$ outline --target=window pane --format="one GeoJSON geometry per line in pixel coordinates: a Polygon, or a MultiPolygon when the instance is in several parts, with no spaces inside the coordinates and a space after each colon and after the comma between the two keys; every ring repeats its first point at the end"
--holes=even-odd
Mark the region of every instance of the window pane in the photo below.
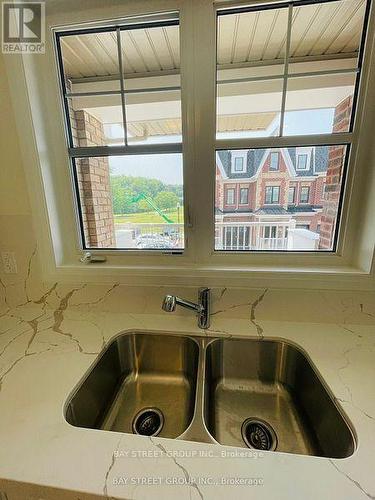
{"type": "Polygon", "coordinates": [[[125,29],[121,30],[121,39],[123,63],[123,68],[125,79],[129,76],[133,77],[137,73],[144,77],[146,73],[169,71],[179,69],[180,65],[179,25],[173,25],[167,26],[125,29]]]}
{"type": "Polygon", "coordinates": [[[244,159],[242,157],[239,157],[235,158],[235,171],[242,171],[243,169],[243,165],[244,159]]]}
{"type": "Polygon", "coordinates": [[[284,72],[285,38],[287,27],[288,12],[287,8],[276,8],[251,12],[245,12],[218,16],[217,69],[217,138],[261,137],[279,134],[281,102],[283,84],[282,77],[284,72]],[[266,80],[271,76],[279,76],[280,79],[266,80]]]}
{"type": "Polygon", "coordinates": [[[294,64],[289,68],[292,72],[306,72],[348,68],[356,68],[363,24],[366,2],[362,0],[348,0],[313,4],[293,8],[293,18],[289,59],[291,61],[299,57],[307,59],[302,63],[294,64]],[[312,59],[321,59],[317,61],[312,59]]]}
{"type": "Polygon", "coordinates": [[[335,244],[335,233],[338,219],[346,157],[346,145],[330,146],[293,147],[274,149],[248,149],[246,157],[246,176],[237,177],[231,168],[232,155],[238,151],[226,150],[217,151],[216,158],[215,239],[215,249],[228,251],[233,250],[249,251],[254,250],[307,251],[332,250],[335,244]],[[273,152],[279,153],[279,170],[272,172],[272,182],[270,178],[269,167],[273,152]],[[298,156],[301,151],[307,158],[307,170],[297,170],[298,156]],[[235,192],[239,193],[240,203],[236,205],[235,192]],[[246,191],[248,195],[247,204],[242,204],[246,191]]]}
{"type": "Polygon", "coordinates": [[[60,37],[64,74],[68,89],[73,92],[120,90],[118,55],[116,32],[112,30],[108,30],[108,32],[70,35],[60,37]],[[102,81],[104,76],[107,81],[102,81]]]}
{"type": "Polygon", "coordinates": [[[121,41],[123,61],[124,83],[126,94],[126,114],[128,143],[147,144],[173,143],[182,141],[180,77],[179,72],[180,61],[179,26],[163,26],[157,27],[127,29],[121,30],[121,41]]]}
{"type": "Polygon", "coordinates": [[[350,73],[338,74],[289,78],[287,88],[286,102],[283,133],[287,136],[330,133],[335,132],[345,132],[349,130],[356,74],[350,73]]]}
{"type": "Polygon", "coordinates": [[[69,115],[73,141],[73,146],[82,146],[124,145],[124,133],[122,113],[121,99],[120,95],[97,95],[95,96],[84,96],[68,98],[69,115]]]}
{"type": "Polygon", "coordinates": [[[241,188],[240,193],[240,203],[243,204],[247,204],[248,202],[248,188],[241,188]]]}
{"type": "Polygon", "coordinates": [[[276,152],[272,152],[270,156],[270,170],[278,170],[279,166],[279,154],[276,152]]]}
{"type": "Polygon", "coordinates": [[[182,172],[182,154],[154,154],[152,155],[133,155],[117,157],[95,157],[76,159],[75,164],[83,235],[86,248],[114,248],[136,250],[182,250],[184,246],[183,177],[182,172]]]}
{"type": "MultiPolygon", "coordinates": [[[[275,8],[250,12],[243,12],[234,14],[220,15],[218,18],[218,33],[217,56],[218,70],[224,69],[229,65],[233,65],[241,63],[253,63],[261,61],[274,60],[279,60],[282,67],[285,54],[285,34],[287,29],[288,13],[288,8],[275,8]]],[[[283,74],[283,68],[278,68],[278,74],[283,74]]]]}
{"type": "Polygon", "coordinates": [[[220,83],[217,87],[217,138],[261,137],[278,135],[280,126],[280,117],[283,82],[280,78],[275,80],[246,82],[236,83],[220,83]]]}
{"type": "Polygon", "coordinates": [[[308,203],[309,201],[309,194],[310,188],[308,187],[301,187],[300,198],[300,203],[308,203]]]}
{"type": "Polygon", "coordinates": [[[127,133],[128,141],[129,145],[133,144],[172,143],[181,142],[182,138],[181,111],[181,100],[180,91],[167,91],[165,92],[148,92],[130,94],[126,94],[126,111],[127,133]]]}
{"type": "Polygon", "coordinates": [[[295,187],[290,187],[288,193],[288,202],[289,204],[293,204],[295,201],[295,187]]]}

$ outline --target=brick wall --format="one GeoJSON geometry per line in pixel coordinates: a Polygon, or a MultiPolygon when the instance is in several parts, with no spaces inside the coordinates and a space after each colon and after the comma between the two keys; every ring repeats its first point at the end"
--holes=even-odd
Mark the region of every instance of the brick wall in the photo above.
{"type": "MultiPolygon", "coordinates": [[[[328,164],[325,189],[323,195],[323,207],[321,221],[321,228],[319,248],[324,249],[331,249],[334,241],[335,228],[341,189],[342,171],[344,163],[345,146],[331,146],[329,149],[328,164]]],[[[333,128],[333,132],[343,132],[348,130],[349,126],[352,104],[352,95],[340,102],[335,110],[333,128]]]]}
{"type": "MultiPolygon", "coordinates": [[[[111,191],[108,158],[104,157],[98,158],[83,158],[76,161],[78,181],[86,246],[103,248],[116,246],[113,215],[112,196],[111,191]]],[[[70,109],[74,144],[78,146],[100,146],[105,144],[104,137],[104,130],[101,122],[84,110],[76,110],[70,109]]]]}

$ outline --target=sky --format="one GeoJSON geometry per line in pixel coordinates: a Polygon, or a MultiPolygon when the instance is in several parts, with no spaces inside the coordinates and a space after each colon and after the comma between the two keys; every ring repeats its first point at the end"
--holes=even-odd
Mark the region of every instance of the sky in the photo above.
{"type": "MultiPolygon", "coordinates": [[[[122,175],[147,177],[160,180],[167,184],[183,184],[182,154],[168,154],[142,155],[132,155],[126,156],[110,157],[110,165],[112,175],[122,175]]],[[[331,133],[332,127],[334,108],[330,109],[320,109],[301,111],[288,112],[285,114],[284,135],[301,135],[331,133]]],[[[160,138],[155,138],[155,142],[161,143],[172,142],[170,137],[160,138]]],[[[231,133],[231,138],[243,136],[243,134],[235,133],[231,133]]],[[[246,134],[247,138],[255,135],[246,134]]]]}

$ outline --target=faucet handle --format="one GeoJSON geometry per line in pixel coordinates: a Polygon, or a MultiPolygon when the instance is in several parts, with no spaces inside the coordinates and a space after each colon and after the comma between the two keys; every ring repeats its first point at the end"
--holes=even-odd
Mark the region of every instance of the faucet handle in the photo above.
{"type": "Polygon", "coordinates": [[[176,297],[172,295],[166,295],[163,301],[162,305],[162,309],[167,312],[171,312],[175,311],[176,307],[176,297]]]}

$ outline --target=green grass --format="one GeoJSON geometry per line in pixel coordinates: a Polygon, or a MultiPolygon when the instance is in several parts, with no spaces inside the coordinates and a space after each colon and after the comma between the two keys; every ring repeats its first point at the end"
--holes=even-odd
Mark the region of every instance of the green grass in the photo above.
{"type": "MultiPolygon", "coordinates": [[[[144,213],[139,213],[118,215],[114,215],[114,220],[115,224],[124,223],[165,223],[165,220],[156,212],[142,212],[144,213]]],[[[169,212],[165,212],[165,215],[175,223],[178,223],[178,214],[176,210],[169,212]]],[[[180,209],[179,220],[180,223],[183,223],[183,211],[184,210],[180,209]]]]}

